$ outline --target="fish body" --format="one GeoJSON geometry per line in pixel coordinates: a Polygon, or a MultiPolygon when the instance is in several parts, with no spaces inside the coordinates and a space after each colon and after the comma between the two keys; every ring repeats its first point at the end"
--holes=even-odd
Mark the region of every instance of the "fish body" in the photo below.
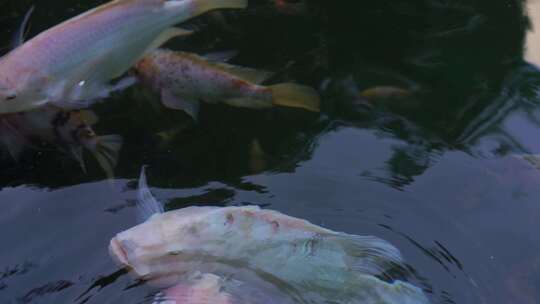
{"type": "Polygon", "coordinates": [[[8,113],[29,110],[51,102],[67,106],[87,106],[88,102],[108,96],[110,92],[129,86],[134,81],[130,80],[121,81],[116,85],[110,85],[111,80],[119,77],[148,51],[160,45],[170,38],[186,32],[170,28],[176,24],[216,8],[243,8],[248,4],[245,0],[116,0],[98,7],[83,14],[66,21],[38,35],[15,49],[0,60],[0,113],[8,113]]]}
{"type": "Polygon", "coordinates": [[[80,162],[84,170],[85,166],[82,155],[82,148],[88,149],[94,155],[108,175],[112,175],[112,171],[116,164],[119,151],[122,145],[122,138],[118,135],[98,136],[91,126],[97,122],[97,118],[93,112],[74,110],[67,111],[53,106],[46,106],[42,108],[30,111],[0,116],[0,138],[12,156],[16,159],[22,150],[27,147],[38,146],[42,143],[57,147],[71,154],[80,162]]]}
{"type": "Polygon", "coordinates": [[[257,109],[269,108],[278,105],[302,108],[313,111],[318,111],[320,102],[318,94],[312,89],[308,87],[291,83],[266,86],[260,84],[270,77],[271,73],[209,60],[196,54],[158,49],[141,59],[134,67],[134,71],[140,82],[161,95],[162,103],[168,107],[183,110],[196,119],[199,111],[199,101],[210,103],[225,103],[233,106],[257,109]]]}
{"type": "Polygon", "coordinates": [[[327,303],[329,299],[343,303],[429,303],[420,289],[402,281],[386,282],[375,277],[403,263],[399,251],[388,243],[375,237],[351,235],[333,231],[275,211],[261,209],[255,206],[241,207],[192,207],[152,215],[147,221],[115,236],[110,242],[110,251],[115,260],[127,267],[140,279],[173,282],[176,278],[194,270],[237,278],[245,282],[250,280],[238,276],[242,269],[250,269],[271,281],[283,284],[314,303],[327,303]]]}

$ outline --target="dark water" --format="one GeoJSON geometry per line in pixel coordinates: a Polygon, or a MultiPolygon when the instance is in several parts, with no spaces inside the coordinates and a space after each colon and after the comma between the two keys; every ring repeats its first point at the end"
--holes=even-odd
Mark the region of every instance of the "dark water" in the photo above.
{"type": "MultiPolygon", "coordinates": [[[[253,111],[204,104],[199,124],[192,124],[184,114],[161,108],[152,96],[133,88],[96,107],[101,119],[96,129],[100,134],[119,133],[126,139],[114,184],[108,182],[93,159],[87,154],[88,174],[84,174],[71,157],[54,151],[27,151],[18,164],[6,158],[1,162],[0,223],[0,303],[143,303],[155,291],[133,280],[113,263],[107,253],[108,240],[117,233],[138,223],[133,203],[135,182],[142,164],[148,165],[149,180],[158,199],[168,201],[168,210],[191,205],[228,205],[257,204],[310,220],[325,227],[354,234],[377,235],[400,248],[412,270],[408,280],[425,289],[433,303],[540,303],[540,238],[538,231],[540,212],[540,170],[517,156],[540,153],[540,72],[534,64],[536,38],[529,34],[530,23],[540,23],[532,8],[528,17],[527,3],[516,0],[470,0],[316,1],[279,11],[268,1],[253,1],[250,10],[203,17],[190,23],[200,33],[186,41],[172,43],[172,47],[204,53],[221,49],[239,49],[235,63],[277,71],[276,80],[295,80],[319,88],[324,100],[321,115],[286,109],[253,111]],[[411,97],[375,101],[369,105],[357,95],[359,91],[377,85],[410,86],[415,92],[411,97]]],[[[54,1],[37,3],[30,36],[104,1],[54,1]]],[[[13,31],[32,0],[4,1],[0,4],[1,44],[7,46],[13,31]]]]}

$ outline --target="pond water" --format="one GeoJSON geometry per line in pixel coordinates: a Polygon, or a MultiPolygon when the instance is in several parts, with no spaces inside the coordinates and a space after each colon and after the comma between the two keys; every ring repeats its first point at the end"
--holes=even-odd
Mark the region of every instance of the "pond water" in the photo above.
{"type": "MultiPolygon", "coordinates": [[[[166,203],[169,210],[194,205],[234,205],[255,204],[280,211],[338,231],[382,237],[400,249],[412,271],[408,280],[424,289],[433,303],[540,303],[540,240],[538,220],[540,216],[540,164],[524,160],[523,156],[540,154],[540,71],[535,64],[540,64],[540,31],[533,31],[535,23],[540,24],[540,3],[515,0],[489,1],[396,0],[392,1],[292,1],[283,8],[270,0],[253,0],[248,11],[213,14],[196,19],[187,25],[200,31],[194,37],[167,45],[172,48],[205,53],[220,50],[239,50],[233,63],[277,71],[277,78],[301,82],[319,89],[324,102],[320,115],[286,108],[257,111],[238,109],[220,105],[202,105],[200,121],[194,123],[183,113],[160,107],[155,96],[134,87],[96,106],[100,120],[95,129],[101,134],[121,134],[125,140],[113,182],[108,180],[90,155],[86,155],[87,173],[68,155],[50,150],[27,150],[17,164],[8,158],[1,161],[0,188],[0,303],[149,303],[154,290],[136,281],[115,265],[108,255],[108,242],[115,234],[139,223],[134,205],[136,179],[142,165],[148,165],[148,179],[154,194],[166,203]],[[366,102],[358,92],[377,85],[407,86],[413,92],[411,96],[366,102]]],[[[105,1],[77,1],[57,0],[37,4],[31,23],[30,36],[105,1]]],[[[0,6],[0,40],[5,47],[32,0],[4,0],[0,6]]]]}

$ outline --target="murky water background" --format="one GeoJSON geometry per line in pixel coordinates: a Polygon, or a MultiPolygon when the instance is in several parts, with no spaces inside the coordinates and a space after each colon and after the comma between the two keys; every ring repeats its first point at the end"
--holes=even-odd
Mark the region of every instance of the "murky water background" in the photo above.
{"type": "MultiPolygon", "coordinates": [[[[386,239],[401,250],[414,273],[408,280],[425,289],[434,303],[540,303],[540,237],[537,230],[540,213],[540,170],[517,156],[540,153],[540,112],[538,90],[540,83],[538,34],[528,30],[527,11],[531,22],[540,24],[540,4],[517,1],[360,1],[310,1],[308,6],[291,11],[276,11],[268,1],[253,1],[249,11],[203,17],[190,24],[201,31],[197,36],[170,46],[203,53],[221,49],[239,49],[235,63],[278,71],[278,78],[295,80],[320,88],[324,103],[321,116],[283,108],[259,112],[203,104],[200,122],[193,125],[184,114],[161,108],[154,97],[135,87],[97,106],[101,120],[96,129],[101,134],[119,133],[126,139],[114,183],[107,182],[93,159],[87,155],[89,173],[85,175],[70,157],[54,151],[28,151],[17,164],[6,158],[1,162],[0,221],[0,303],[145,303],[155,290],[133,280],[112,262],[106,249],[111,236],[137,223],[133,185],[143,164],[149,165],[148,178],[157,197],[168,202],[168,210],[191,205],[230,205],[257,204],[303,218],[332,229],[354,234],[373,235],[386,239]],[[369,107],[358,96],[358,91],[376,85],[394,85],[420,87],[419,93],[407,98],[374,102],[369,107]]],[[[104,1],[55,1],[37,4],[30,36],[104,1]]],[[[5,1],[0,5],[1,43],[7,46],[15,28],[32,1],[5,1]]]]}

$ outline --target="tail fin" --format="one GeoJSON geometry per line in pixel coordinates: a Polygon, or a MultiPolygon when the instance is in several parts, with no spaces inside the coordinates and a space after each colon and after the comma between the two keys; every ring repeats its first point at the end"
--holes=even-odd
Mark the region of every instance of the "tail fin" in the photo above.
{"type": "Polygon", "coordinates": [[[353,271],[357,271],[363,274],[375,275],[379,275],[393,268],[403,266],[403,261],[399,250],[389,243],[379,238],[371,236],[366,236],[350,235],[342,233],[330,238],[338,242],[346,253],[349,260],[349,266],[353,271]]]}
{"type": "Polygon", "coordinates": [[[108,178],[111,179],[115,176],[113,172],[117,164],[120,150],[122,146],[123,142],[123,138],[118,135],[108,135],[106,136],[102,136],[98,138],[99,141],[93,154],[98,162],[105,172],[108,178]]]}
{"type": "Polygon", "coordinates": [[[248,5],[248,0],[197,0],[195,5],[196,6],[194,14],[196,16],[212,10],[219,9],[245,9],[248,5]]]}
{"type": "Polygon", "coordinates": [[[285,84],[280,84],[269,86],[273,93],[273,105],[280,106],[300,108],[310,111],[316,112],[320,112],[320,98],[318,94],[314,89],[310,87],[292,83],[283,83],[285,84]]]}
{"type": "Polygon", "coordinates": [[[138,187],[137,205],[142,220],[146,220],[155,214],[164,213],[164,208],[162,204],[154,198],[150,191],[148,187],[147,182],[145,171],[145,166],[143,166],[141,170],[138,187]]]}

